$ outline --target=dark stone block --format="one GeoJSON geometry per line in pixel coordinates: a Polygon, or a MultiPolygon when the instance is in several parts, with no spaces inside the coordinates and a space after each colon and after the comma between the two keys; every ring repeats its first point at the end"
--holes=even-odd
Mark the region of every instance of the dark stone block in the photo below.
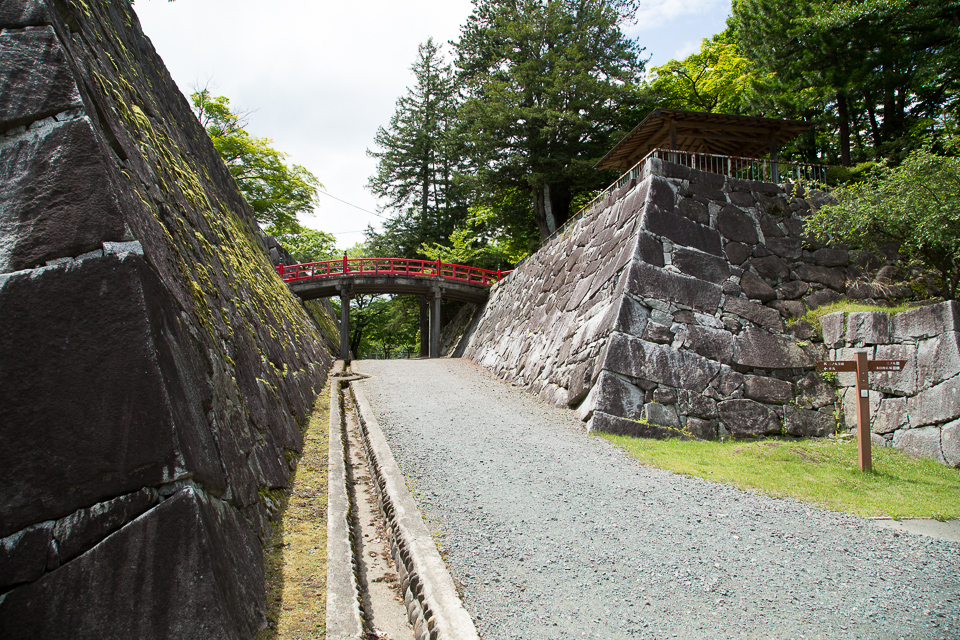
{"type": "Polygon", "coordinates": [[[708,208],[705,204],[691,198],[684,198],[679,201],[678,208],[679,212],[684,216],[700,224],[709,225],[710,222],[708,208]]]}
{"type": "Polygon", "coordinates": [[[674,334],[669,327],[650,321],[647,325],[642,337],[646,341],[662,344],[671,344],[674,338],[674,334]]]}
{"type": "Polygon", "coordinates": [[[829,409],[813,410],[804,409],[787,404],[784,408],[784,426],[788,435],[799,437],[823,437],[836,432],[837,420],[829,409]]]}
{"type": "Polygon", "coordinates": [[[689,349],[710,360],[724,364],[730,364],[732,360],[734,347],[734,337],[726,331],[688,324],[682,327],[677,333],[674,346],[689,349]]]}
{"type": "Polygon", "coordinates": [[[716,401],[702,394],[682,389],[678,393],[678,404],[682,414],[707,419],[715,419],[718,415],[717,410],[716,401]]]}
{"type": "Polygon", "coordinates": [[[258,539],[242,516],[232,507],[186,488],[110,536],[93,549],[37,581],[11,591],[0,602],[0,638],[254,638],[264,618],[265,604],[262,550],[258,539]]]}
{"type": "Polygon", "coordinates": [[[811,310],[843,299],[842,295],[831,289],[822,289],[804,298],[803,301],[811,310]]]}
{"type": "Polygon", "coordinates": [[[760,227],[762,232],[768,243],[772,238],[779,238],[788,235],[784,228],[776,218],[770,215],[765,214],[760,216],[760,227]]]}
{"type": "Polygon", "coordinates": [[[713,202],[721,203],[725,203],[727,200],[726,194],[722,191],[724,179],[722,175],[702,172],[697,172],[698,176],[696,181],[691,181],[689,189],[692,194],[699,196],[713,202]]]}
{"type": "Polygon", "coordinates": [[[735,190],[728,193],[729,202],[738,207],[747,208],[752,208],[756,207],[758,203],[753,194],[748,191],[741,191],[735,190]]]}
{"type": "Polygon", "coordinates": [[[718,440],[718,421],[714,420],[706,420],[694,417],[689,417],[686,422],[685,429],[695,438],[701,440],[718,440]]]}
{"type": "Polygon", "coordinates": [[[806,311],[806,308],[802,302],[791,300],[777,300],[769,303],[770,308],[776,309],[784,318],[799,318],[805,315],[806,311]]]}
{"type": "Polygon", "coordinates": [[[0,592],[20,583],[31,582],[41,577],[46,569],[52,538],[52,524],[49,522],[29,527],[5,538],[0,541],[0,592]]]}
{"type": "Polygon", "coordinates": [[[718,403],[718,410],[721,421],[735,437],[746,437],[768,435],[780,433],[782,426],[782,421],[775,411],[764,405],[755,401],[747,399],[734,399],[718,403]]]}
{"type": "Polygon", "coordinates": [[[750,246],[737,242],[728,242],[724,249],[727,258],[733,265],[741,265],[750,257],[752,251],[750,246]]]}
{"type": "Polygon", "coordinates": [[[0,415],[4,444],[0,449],[0,535],[7,535],[33,522],[63,517],[81,508],[148,486],[158,486],[189,473],[213,490],[223,491],[226,481],[203,407],[210,402],[197,347],[181,328],[177,307],[141,258],[125,254],[0,278],[0,326],[8,327],[0,336],[0,415]]]}
{"type": "Polygon", "coordinates": [[[811,372],[796,382],[797,397],[796,401],[802,407],[808,409],[818,409],[826,406],[835,404],[837,401],[837,395],[836,390],[833,386],[817,373],[811,372]]]}
{"type": "Polygon", "coordinates": [[[752,258],[748,263],[748,267],[755,269],[758,275],[762,278],[769,281],[781,281],[789,277],[790,273],[790,266],[780,258],[771,254],[770,256],[759,258],[752,258]]]}
{"type": "Polygon", "coordinates": [[[0,225],[5,231],[5,248],[0,254],[0,271],[12,271],[35,267],[55,258],[74,256],[100,248],[103,241],[120,241],[124,233],[124,226],[100,149],[88,120],[84,118],[28,131],[0,148],[0,225]]]}
{"type": "Polygon", "coordinates": [[[41,0],[3,0],[0,4],[0,27],[17,28],[50,24],[45,2],[41,0]]]}
{"type": "Polygon", "coordinates": [[[649,234],[642,232],[638,234],[637,245],[636,258],[654,266],[660,267],[664,267],[664,256],[662,243],[655,237],[649,234]]]}
{"type": "Polygon", "coordinates": [[[45,118],[67,110],[76,109],[83,107],[72,71],[52,27],[44,27],[23,31],[0,31],[0,68],[11,72],[0,73],[0,132],[45,118]]]}
{"type": "Polygon", "coordinates": [[[813,365],[813,359],[804,351],[794,341],[758,328],[749,327],[736,338],[733,360],[736,364],[751,368],[774,369],[786,369],[807,367],[813,365]]]}
{"type": "Polygon", "coordinates": [[[662,345],[617,333],[611,338],[603,365],[603,369],[635,379],[643,379],[675,388],[680,388],[702,392],[719,371],[721,365],[686,350],[678,350],[662,345]]]}
{"type": "Polygon", "coordinates": [[[672,255],[672,264],[685,273],[700,279],[719,284],[726,280],[730,274],[727,262],[721,258],[702,252],[676,247],[672,255]]]}
{"type": "Polygon", "coordinates": [[[663,211],[671,212],[675,209],[677,197],[674,189],[670,182],[660,177],[655,176],[650,179],[649,183],[648,208],[650,204],[663,211]]]}
{"type": "Polygon", "coordinates": [[[677,390],[669,387],[659,387],[653,391],[653,402],[662,405],[673,405],[677,403],[678,399],[677,390]]]}
{"type": "Polygon", "coordinates": [[[762,376],[747,375],[744,380],[743,393],[745,398],[768,404],[785,404],[790,402],[794,399],[793,392],[793,385],[789,382],[762,376]]]}
{"type": "Polygon", "coordinates": [[[884,344],[891,342],[892,326],[891,314],[882,312],[855,312],[849,314],[847,320],[846,341],[852,346],[884,344]]]}
{"type": "Polygon", "coordinates": [[[672,241],[677,245],[695,248],[705,252],[720,256],[722,248],[719,234],[715,230],[692,221],[684,217],[648,204],[643,213],[642,222],[643,228],[657,235],[662,236],[672,241]]]}
{"type": "Polygon", "coordinates": [[[777,296],[776,292],[773,288],[751,272],[744,272],[741,277],[740,281],[740,285],[743,292],[749,299],[755,299],[764,302],[775,300],[777,296]]]}
{"type": "Polygon", "coordinates": [[[798,266],[795,270],[798,278],[804,281],[811,282],[816,282],[842,293],[845,289],[846,278],[844,273],[840,270],[803,264],[798,266]]]}
{"type": "Polygon", "coordinates": [[[752,256],[759,258],[763,258],[765,257],[775,255],[763,244],[759,244],[754,246],[752,253],[752,256]]]}
{"type": "Polygon", "coordinates": [[[808,283],[794,280],[789,282],[784,283],[778,286],[776,290],[779,299],[784,300],[792,300],[799,299],[809,291],[810,287],[808,283]]]}
{"type": "Polygon", "coordinates": [[[813,257],[817,265],[828,267],[841,267],[850,264],[850,256],[848,251],[841,249],[823,248],[815,251],[813,257]]]}
{"type": "Polygon", "coordinates": [[[733,205],[726,205],[717,216],[717,228],[724,237],[730,240],[747,244],[756,244],[759,240],[755,221],[747,214],[733,205]]]}
{"type": "Polygon", "coordinates": [[[782,238],[768,237],[766,240],[766,246],[775,254],[787,260],[795,260],[800,258],[802,254],[802,243],[799,239],[793,238],[782,238]]]}
{"type": "Polygon", "coordinates": [[[781,329],[783,325],[780,315],[776,310],[758,304],[744,298],[734,297],[726,297],[724,303],[724,311],[732,313],[759,325],[775,329],[781,329]]]}
{"type": "Polygon", "coordinates": [[[715,313],[721,297],[721,288],[717,285],[690,277],[674,273],[639,262],[635,262],[630,269],[627,291],[635,295],[679,303],[709,314],[715,313]]]}
{"type": "Polygon", "coordinates": [[[884,288],[877,284],[865,282],[856,282],[848,286],[845,293],[847,298],[855,300],[862,300],[884,298],[884,288]]]}
{"type": "Polygon", "coordinates": [[[599,412],[595,412],[588,423],[587,430],[591,433],[598,432],[644,438],[659,439],[674,438],[687,439],[689,436],[679,429],[652,424],[638,420],[632,420],[599,412]]]}
{"type": "Polygon", "coordinates": [[[157,504],[159,498],[156,490],[148,488],[78,511],[57,521],[54,526],[53,535],[57,542],[59,559],[61,563],[65,562],[94,546],[112,532],[117,530],[157,504]]]}

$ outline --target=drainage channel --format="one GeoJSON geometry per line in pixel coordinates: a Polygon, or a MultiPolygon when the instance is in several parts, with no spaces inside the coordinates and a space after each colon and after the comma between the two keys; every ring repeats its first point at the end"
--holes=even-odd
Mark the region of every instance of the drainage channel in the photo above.
{"type": "Polygon", "coordinates": [[[408,615],[400,588],[400,578],[391,553],[386,522],[380,509],[371,471],[364,446],[356,405],[350,387],[341,388],[348,493],[351,504],[351,527],[356,565],[357,583],[360,594],[364,631],[369,639],[414,640],[414,632],[407,619],[408,615]]]}

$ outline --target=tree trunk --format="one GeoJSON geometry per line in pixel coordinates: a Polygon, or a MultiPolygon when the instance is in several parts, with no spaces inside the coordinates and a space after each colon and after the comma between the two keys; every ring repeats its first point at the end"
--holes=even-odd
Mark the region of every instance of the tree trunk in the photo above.
{"type": "Polygon", "coordinates": [[[837,96],[837,100],[839,124],[839,137],[841,164],[846,167],[851,166],[850,147],[850,141],[849,118],[847,98],[845,93],[838,92],[837,96]]]}

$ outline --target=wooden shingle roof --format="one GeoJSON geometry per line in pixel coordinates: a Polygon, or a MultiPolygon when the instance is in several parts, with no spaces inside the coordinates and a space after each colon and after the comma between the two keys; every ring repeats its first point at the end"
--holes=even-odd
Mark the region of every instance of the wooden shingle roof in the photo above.
{"type": "Polygon", "coordinates": [[[732,156],[757,158],[765,156],[811,127],[807,122],[725,114],[663,109],[655,109],[632,131],[626,136],[596,165],[596,169],[614,169],[625,171],[641,160],[651,151],[657,148],[732,156]]]}

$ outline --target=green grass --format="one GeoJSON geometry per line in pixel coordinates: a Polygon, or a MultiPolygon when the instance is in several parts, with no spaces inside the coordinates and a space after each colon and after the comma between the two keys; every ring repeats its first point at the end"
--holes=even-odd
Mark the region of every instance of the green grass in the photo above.
{"type": "Polygon", "coordinates": [[[846,314],[857,312],[883,312],[893,314],[916,308],[903,304],[891,307],[887,306],[872,305],[846,300],[841,300],[817,308],[808,310],[802,318],[788,320],[788,325],[801,320],[809,323],[817,334],[822,336],[822,329],[820,321],[823,316],[842,311],[846,314]]]}
{"type": "Polygon", "coordinates": [[[873,472],[860,473],[857,463],[857,446],[854,439],[733,441],[720,442],[655,440],[600,434],[644,464],[764,493],[778,497],[789,497],[819,505],[829,509],[863,516],[920,517],[943,520],[960,517],[960,470],[949,468],[930,460],[915,459],[893,449],[873,449],[873,472]]]}

